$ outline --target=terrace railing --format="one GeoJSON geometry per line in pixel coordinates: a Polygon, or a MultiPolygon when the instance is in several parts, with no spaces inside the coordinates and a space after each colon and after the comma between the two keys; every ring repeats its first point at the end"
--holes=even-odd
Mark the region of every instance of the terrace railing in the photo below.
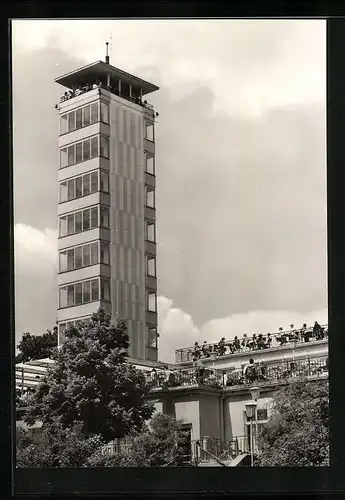
{"type": "Polygon", "coordinates": [[[328,357],[324,356],[309,358],[295,360],[283,360],[273,363],[259,363],[252,365],[248,365],[242,369],[233,369],[223,370],[194,368],[192,369],[154,372],[148,375],[148,382],[152,389],[157,388],[167,389],[168,388],[199,385],[222,389],[220,388],[240,386],[256,383],[261,384],[298,380],[309,378],[322,378],[328,374],[328,357]]]}
{"type": "MultiPolygon", "coordinates": [[[[317,334],[313,332],[313,326],[305,329],[295,329],[262,335],[259,341],[259,335],[248,337],[244,336],[235,340],[228,340],[220,347],[219,343],[212,343],[200,344],[198,352],[199,358],[207,358],[213,355],[217,357],[222,356],[280,347],[288,345],[292,346],[303,343],[321,340],[328,338],[328,325],[321,325],[321,330],[317,334]]],[[[177,363],[193,361],[195,356],[195,346],[175,350],[175,360],[177,363]]]]}

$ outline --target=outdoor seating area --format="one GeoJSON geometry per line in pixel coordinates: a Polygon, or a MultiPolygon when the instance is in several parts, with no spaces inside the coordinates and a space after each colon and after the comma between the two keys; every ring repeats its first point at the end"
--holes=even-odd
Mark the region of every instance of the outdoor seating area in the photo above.
{"type": "Polygon", "coordinates": [[[188,386],[195,385],[204,385],[216,388],[221,388],[238,386],[256,383],[283,382],[289,380],[328,375],[329,363],[328,357],[324,356],[302,359],[296,360],[283,360],[273,363],[256,363],[251,359],[239,369],[218,370],[199,367],[185,370],[158,370],[154,369],[150,372],[146,372],[148,384],[153,388],[167,388],[188,386]]]}
{"type": "Polygon", "coordinates": [[[143,101],[140,96],[130,95],[127,93],[120,92],[118,88],[116,88],[107,85],[102,82],[95,82],[93,83],[87,83],[75,89],[66,92],[62,95],[60,99],[60,103],[65,102],[73,98],[83,94],[92,90],[99,89],[103,88],[118,96],[148,109],[153,110],[153,106],[145,100],[143,101]]]}
{"type": "Polygon", "coordinates": [[[218,343],[208,343],[205,341],[201,345],[197,342],[191,347],[179,349],[175,351],[175,357],[177,363],[181,362],[196,361],[203,358],[217,357],[241,353],[280,347],[323,340],[328,338],[328,325],[321,325],[316,321],[313,327],[309,327],[305,324],[297,330],[292,323],[290,329],[284,331],[281,326],[277,333],[258,334],[254,334],[249,338],[246,333],[241,337],[235,336],[233,340],[227,340],[223,337],[218,343]]]}

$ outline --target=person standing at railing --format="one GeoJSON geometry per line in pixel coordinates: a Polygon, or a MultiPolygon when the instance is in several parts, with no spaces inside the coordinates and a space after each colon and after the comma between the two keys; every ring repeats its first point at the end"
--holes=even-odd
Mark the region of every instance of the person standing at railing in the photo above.
{"type": "Polygon", "coordinates": [[[195,362],[199,360],[201,356],[201,352],[200,347],[198,343],[199,342],[195,342],[193,352],[193,361],[195,362]]]}
{"type": "Polygon", "coordinates": [[[217,346],[217,353],[219,356],[223,356],[226,352],[226,350],[225,337],[222,337],[217,346]]]}
{"type": "Polygon", "coordinates": [[[203,356],[207,358],[211,357],[210,356],[210,350],[208,344],[207,346],[207,341],[204,341],[202,348],[201,348],[203,356]]]}
{"type": "Polygon", "coordinates": [[[253,358],[250,358],[249,363],[249,364],[244,366],[243,373],[245,380],[248,383],[253,383],[257,378],[256,367],[253,358]]]}
{"type": "Polygon", "coordinates": [[[266,348],[270,348],[272,344],[272,338],[270,333],[267,334],[266,344],[266,348]]]}

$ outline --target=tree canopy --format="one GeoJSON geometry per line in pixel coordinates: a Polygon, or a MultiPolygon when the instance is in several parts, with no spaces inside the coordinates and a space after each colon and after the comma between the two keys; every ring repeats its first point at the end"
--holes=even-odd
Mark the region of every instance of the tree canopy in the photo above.
{"type": "Polygon", "coordinates": [[[100,457],[96,455],[89,461],[90,466],[113,467],[173,467],[185,465],[190,461],[190,440],[188,432],[184,429],[182,421],[165,414],[157,413],[151,419],[149,425],[146,425],[141,432],[132,435],[128,447],[109,457],[106,456],[100,457]]]}
{"type": "Polygon", "coordinates": [[[80,422],[84,437],[99,435],[106,442],[124,436],[132,431],[140,431],[146,420],[150,418],[154,410],[152,403],[147,402],[146,397],[149,390],[143,373],[126,363],[127,351],[129,344],[126,321],[119,319],[112,325],[110,316],[100,309],[90,320],[66,332],[66,341],[54,355],[55,362],[42,380],[32,398],[25,420],[30,426],[36,421],[41,421],[44,427],[56,423],[66,429],[80,422]]]}
{"type": "Polygon", "coordinates": [[[53,331],[47,330],[47,332],[42,335],[33,335],[29,333],[24,333],[21,340],[17,346],[20,352],[16,357],[16,363],[20,363],[27,362],[33,360],[46,358],[52,356],[54,351],[58,344],[58,332],[57,327],[53,327],[53,331]]]}
{"type": "Polygon", "coordinates": [[[297,467],[308,466],[329,466],[329,394],[327,381],[315,381],[309,382],[299,381],[291,384],[277,393],[273,400],[272,413],[267,424],[262,431],[259,437],[259,446],[260,452],[258,457],[257,466],[293,466],[297,467]]]}

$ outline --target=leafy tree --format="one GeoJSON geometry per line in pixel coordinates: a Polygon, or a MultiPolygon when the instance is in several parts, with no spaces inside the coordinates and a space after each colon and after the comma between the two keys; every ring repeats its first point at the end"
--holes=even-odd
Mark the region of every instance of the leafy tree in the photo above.
{"type": "Polygon", "coordinates": [[[53,327],[53,331],[47,330],[47,332],[42,335],[32,335],[29,333],[24,333],[21,340],[17,346],[20,352],[16,357],[16,363],[28,362],[32,360],[39,359],[47,358],[52,356],[54,351],[58,344],[58,332],[57,327],[53,327]]]}
{"type": "Polygon", "coordinates": [[[66,332],[66,340],[54,356],[55,362],[39,385],[32,399],[25,421],[31,426],[35,421],[42,421],[43,427],[58,423],[66,430],[80,421],[84,436],[100,435],[105,442],[124,436],[132,431],[140,431],[146,420],[150,418],[154,410],[152,403],[146,401],[149,388],[142,372],[125,363],[129,341],[126,322],[119,318],[115,324],[111,324],[110,316],[100,309],[90,320],[66,332]]]}
{"type": "Polygon", "coordinates": [[[328,381],[306,382],[301,381],[292,384],[277,393],[273,401],[273,411],[268,423],[262,431],[259,437],[259,446],[260,452],[258,457],[257,466],[293,466],[297,467],[308,466],[329,466],[329,402],[328,381]]]}
{"type": "Polygon", "coordinates": [[[17,467],[82,467],[86,465],[90,456],[97,456],[100,452],[103,442],[100,436],[91,436],[87,438],[83,435],[81,425],[77,424],[68,429],[64,429],[60,424],[54,424],[54,426],[47,426],[42,429],[26,429],[20,428],[16,430],[16,463],[17,467]]]}
{"type": "Polygon", "coordinates": [[[158,413],[152,419],[149,425],[146,425],[142,432],[131,436],[131,442],[127,449],[119,452],[109,457],[96,455],[89,460],[89,466],[108,467],[163,467],[168,466],[173,467],[185,465],[188,461],[188,454],[190,451],[190,439],[188,434],[183,427],[183,422],[168,415],[158,413]]]}

